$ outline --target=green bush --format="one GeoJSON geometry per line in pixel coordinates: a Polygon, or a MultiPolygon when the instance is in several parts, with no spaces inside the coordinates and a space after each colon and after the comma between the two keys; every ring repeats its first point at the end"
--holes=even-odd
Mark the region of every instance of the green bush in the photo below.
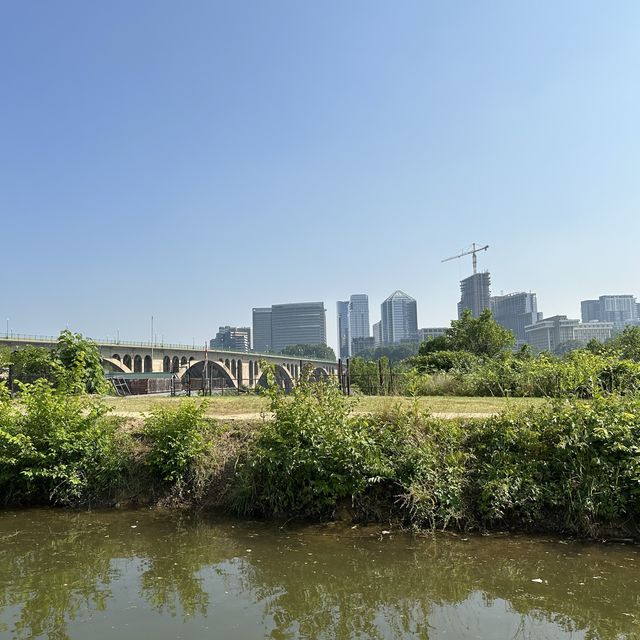
{"type": "Polygon", "coordinates": [[[71,504],[86,504],[98,498],[104,499],[116,485],[128,460],[126,441],[117,434],[117,424],[106,416],[107,409],[101,404],[83,395],[73,396],[51,386],[48,381],[41,379],[30,385],[21,385],[20,403],[10,400],[4,386],[0,386],[0,480],[0,492],[5,502],[27,502],[71,504]]]}
{"type": "Polygon", "coordinates": [[[206,433],[211,425],[205,416],[206,404],[202,402],[197,404],[183,401],[175,408],[159,408],[153,411],[144,424],[143,432],[150,446],[145,462],[159,479],[182,490],[189,482],[193,482],[199,464],[207,447],[206,433]]]}
{"type": "Polygon", "coordinates": [[[242,468],[240,490],[236,498],[236,507],[240,512],[273,515],[292,514],[306,516],[318,516],[330,514],[341,499],[361,494],[369,484],[378,482],[392,474],[388,459],[383,455],[379,442],[374,438],[368,421],[350,417],[348,402],[334,383],[314,382],[303,378],[290,395],[286,395],[272,382],[268,390],[274,419],[265,423],[253,443],[242,468]]]}
{"type": "Polygon", "coordinates": [[[539,526],[592,536],[602,526],[632,522],[637,526],[640,513],[640,400],[613,396],[587,402],[573,401],[511,414],[507,413],[489,419],[471,432],[466,447],[474,455],[474,463],[470,473],[470,503],[474,505],[479,522],[487,526],[539,526]]]}

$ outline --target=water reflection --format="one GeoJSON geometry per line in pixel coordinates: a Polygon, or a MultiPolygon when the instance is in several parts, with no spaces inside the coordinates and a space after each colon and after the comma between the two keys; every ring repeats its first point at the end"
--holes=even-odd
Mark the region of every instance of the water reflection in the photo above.
{"type": "Polygon", "coordinates": [[[308,527],[284,532],[269,524],[224,522],[151,512],[74,513],[46,510],[1,513],[0,518],[0,633],[1,637],[66,639],[90,636],[95,640],[120,632],[157,640],[170,637],[280,638],[554,638],[615,639],[640,637],[640,555],[636,547],[587,545],[525,538],[425,537],[381,534],[379,528],[308,527]]]}

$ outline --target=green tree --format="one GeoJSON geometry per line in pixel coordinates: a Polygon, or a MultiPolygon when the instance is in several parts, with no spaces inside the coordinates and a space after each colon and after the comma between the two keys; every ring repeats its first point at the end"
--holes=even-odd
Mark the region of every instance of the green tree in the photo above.
{"type": "Polygon", "coordinates": [[[515,337],[513,333],[496,322],[492,316],[491,311],[486,309],[478,318],[474,318],[469,310],[464,310],[461,319],[453,321],[446,334],[450,344],[450,348],[455,351],[466,351],[481,356],[493,357],[504,351],[511,349],[515,344],[515,337]]]}
{"type": "Polygon", "coordinates": [[[336,355],[332,348],[324,344],[297,344],[295,345],[288,345],[282,349],[282,354],[287,356],[313,358],[336,361],[336,355]]]}
{"type": "Polygon", "coordinates": [[[381,345],[372,349],[368,349],[359,354],[364,360],[371,361],[377,361],[383,358],[387,358],[390,364],[395,364],[418,354],[418,342],[402,342],[404,343],[381,345]]]}
{"type": "Polygon", "coordinates": [[[101,357],[98,347],[95,342],[84,337],[79,333],[74,334],[67,330],[63,330],[60,335],[53,353],[55,359],[66,374],[61,374],[61,381],[65,380],[79,386],[90,393],[103,392],[106,386],[106,382],[102,365],[101,357]]]}
{"type": "Polygon", "coordinates": [[[440,351],[447,351],[451,350],[451,346],[450,341],[447,335],[439,336],[433,338],[429,338],[423,341],[420,345],[418,353],[421,356],[426,355],[440,351]]]}
{"type": "Polygon", "coordinates": [[[31,345],[27,345],[18,349],[11,354],[11,363],[13,366],[13,375],[14,379],[23,383],[32,383],[40,379],[45,379],[51,382],[55,382],[56,378],[56,366],[51,353],[50,349],[31,345]]]}
{"type": "Polygon", "coordinates": [[[613,338],[606,344],[607,348],[612,351],[617,351],[622,359],[627,359],[640,362],[640,327],[634,326],[627,326],[624,331],[613,338]]]}

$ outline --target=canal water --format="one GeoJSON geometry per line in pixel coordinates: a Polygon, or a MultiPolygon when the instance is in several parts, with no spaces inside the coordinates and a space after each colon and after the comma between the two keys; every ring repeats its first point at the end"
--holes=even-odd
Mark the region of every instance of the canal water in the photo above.
{"type": "Polygon", "coordinates": [[[277,525],[259,522],[242,522],[143,510],[78,513],[56,510],[0,511],[0,638],[102,639],[107,638],[163,639],[346,638],[509,639],[640,639],[640,548],[631,545],[580,543],[560,539],[513,536],[413,535],[374,527],[277,525]]]}

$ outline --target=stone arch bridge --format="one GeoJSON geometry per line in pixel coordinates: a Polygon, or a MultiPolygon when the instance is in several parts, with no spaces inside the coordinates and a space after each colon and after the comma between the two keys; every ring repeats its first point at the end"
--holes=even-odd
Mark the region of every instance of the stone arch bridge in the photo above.
{"type": "MultiPolygon", "coordinates": [[[[106,340],[94,340],[99,347],[105,372],[116,373],[174,373],[179,379],[188,374],[198,378],[203,376],[206,357],[209,377],[225,380],[225,386],[236,388],[243,387],[252,388],[264,382],[263,363],[274,365],[276,377],[280,383],[288,387],[295,385],[299,378],[303,367],[311,366],[314,377],[337,376],[337,363],[333,361],[249,352],[226,351],[211,349],[205,354],[204,348],[184,345],[106,340]]],[[[13,349],[28,345],[52,348],[57,344],[57,338],[38,336],[14,336],[0,337],[0,348],[4,346],[13,349]]]]}

